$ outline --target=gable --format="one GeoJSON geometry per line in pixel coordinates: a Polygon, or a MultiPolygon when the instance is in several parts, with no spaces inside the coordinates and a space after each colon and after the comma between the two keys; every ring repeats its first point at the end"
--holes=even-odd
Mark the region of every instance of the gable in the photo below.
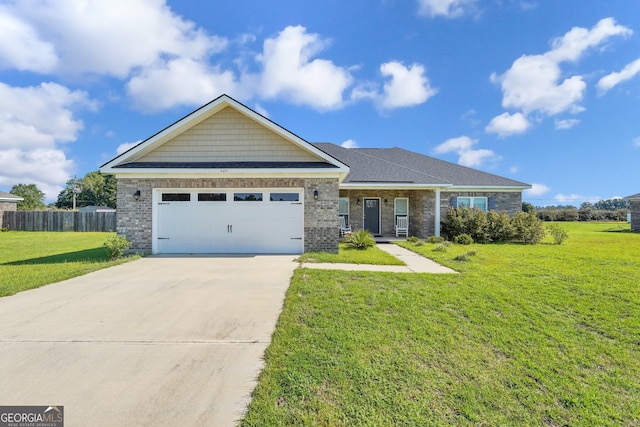
{"type": "Polygon", "coordinates": [[[315,162],[324,160],[296,146],[286,139],[229,106],[220,111],[139,158],[131,160],[138,162],[226,162],[280,162],[284,161],[297,162],[315,162]]]}

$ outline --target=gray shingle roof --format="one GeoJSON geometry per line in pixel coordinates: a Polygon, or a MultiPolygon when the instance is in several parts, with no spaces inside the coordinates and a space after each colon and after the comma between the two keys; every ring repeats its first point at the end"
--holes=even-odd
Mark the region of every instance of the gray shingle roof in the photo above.
{"type": "Polygon", "coordinates": [[[638,193],[633,195],[625,197],[624,199],[633,200],[640,200],[640,193],[638,193]]]}
{"type": "Polygon", "coordinates": [[[1,191],[0,192],[0,199],[2,199],[4,201],[22,201],[23,199],[22,197],[14,195],[15,194],[8,193],[1,191]]]}
{"type": "Polygon", "coordinates": [[[529,187],[528,184],[434,158],[399,148],[345,148],[329,143],[312,143],[316,147],[349,166],[350,172],[343,183],[405,183],[440,186],[444,185],[467,186],[529,187]]]}

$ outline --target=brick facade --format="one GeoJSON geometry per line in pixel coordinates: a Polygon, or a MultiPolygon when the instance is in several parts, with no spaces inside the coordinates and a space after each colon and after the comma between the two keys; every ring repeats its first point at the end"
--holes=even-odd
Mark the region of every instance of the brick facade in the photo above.
{"type": "MultiPolygon", "coordinates": [[[[395,236],[394,219],[394,198],[409,198],[409,236],[415,236],[421,238],[426,238],[435,234],[435,221],[436,195],[434,190],[339,190],[340,197],[349,197],[349,220],[354,230],[363,228],[363,198],[380,198],[380,207],[381,235],[386,236],[395,236]],[[358,199],[362,202],[358,205],[358,199]]],[[[445,217],[450,205],[451,196],[495,197],[496,211],[505,211],[511,216],[521,210],[521,192],[441,192],[440,201],[440,214],[441,222],[445,217]]]]}
{"type": "Polygon", "coordinates": [[[117,232],[132,242],[131,251],[135,252],[150,253],[152,249],[152,196],[154,188],[219,188],[223,189],[242,188],[304,188],[305,199],[304,220],[304,252],[315,251],[338,252],[338,179],[290,178],[121,178],[117,178],[117,232]],[[140,198],[136,201],[132,194],[140,190],[140,198]],[[318,190],[318,200],[314,200],[313,193],[318,190]]]}
{"type": "Polygon", "coordinates": [[[640,231],[640,200],[632,200],[630,209],[631,215],[631,230],[636,231],[640,231]]]}
{"type": "Polygon", "coordinates": [[[3,217],[4,212],[12,211],[16,211],[17,209],[17,203],[15,202],[0,202],[0,226],[4,227],[3,222],[3,217]]]}

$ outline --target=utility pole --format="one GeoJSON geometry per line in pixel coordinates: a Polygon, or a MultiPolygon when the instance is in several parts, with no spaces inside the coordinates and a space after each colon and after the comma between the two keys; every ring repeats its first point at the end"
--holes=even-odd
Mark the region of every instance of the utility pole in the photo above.
{"type": "Polygon", "coordinates": [[[77,180],[75,176],[74,175],[73,195],[73,209],[75,212],[76,208],[76,202],[77,196],[82,190],[82,186],[77,180]]]}

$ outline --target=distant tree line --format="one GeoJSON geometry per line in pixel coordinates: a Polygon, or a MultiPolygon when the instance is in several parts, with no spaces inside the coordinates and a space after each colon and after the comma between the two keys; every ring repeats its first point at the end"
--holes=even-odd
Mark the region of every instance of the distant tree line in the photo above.
{"type": "Polygon", "coordinates": [[[522,205],[523,211],[528,212],[534,211],[539,219],[546,221],[626,221],[630,206],[630,201],[621,199],[609,199],[599,201],[595,203],[585,202],[578,207],[571,205],[560,205],[540,207],[534,207],[531,203],[525,202],[522,205]]]}

